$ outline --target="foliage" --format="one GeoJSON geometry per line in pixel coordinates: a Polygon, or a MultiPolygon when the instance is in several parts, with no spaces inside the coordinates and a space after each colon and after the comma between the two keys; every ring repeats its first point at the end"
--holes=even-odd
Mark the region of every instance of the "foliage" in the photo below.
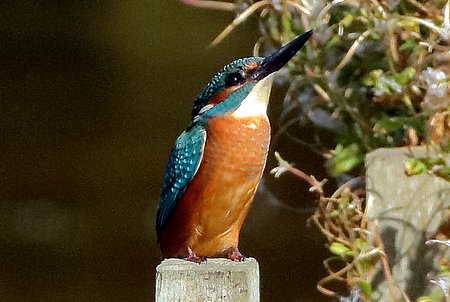
{"type": "Polygon", "coordinates": [[[423,157],[417,158],[411,157],[406,161],[405,166],[405,175],[410,176],[418,175],[424,173],[429,172],[450,182],[450,168],[442,157],[423,157]]]}
{"type": "Polygon", "coordinates": [[[371,281],[376,271],[377,262],[382,262],[382,268],[390,287],[394,287],[383,244],[378,230],[373,231],[375,235],[374,245],[369,238],[370,233],[367,229],[367,219],[364,212],[365,201],[364,182],[362,177],[356,178],[340,187],[332,196],[326,198],[323,188],[325,181],[318,182],[313,176],[309,176],[282,159],[277,152],[276,157],[279,163],[278,167],[272,169],[271,173],[278,177],[285,172],[290,172],[310,184],[310,191],[318,195],[318,206],[310,221],[316,225],[325,236],[329,245],[330,252],[334,255],[324,261],[324,265],[329,274],[317,283],[317,289],[326,296],[337,298],[341,301],[370,301],[373,295],[371,281]],[[345,297],[330,288],[338,283],[352,289],[349,296],[345,297]]]}
{"type": "MultiPolygon", "coordinates": [[[[364,154],[378,147],[412,146],[427,142],[446,145],[450,137],[450,67],[450,54],[448,50],[450,38],[450,8],[446,0],[430,1],[404,0],[400,1],[308,0],[260,1],[238,0],[234,7],[237,17],[211,44],[216,45],[237,26],[251,15],[258,13],[261,36],[255,47],[255,52],[270,53],[272,49],[286,43],[302,32],[314,28],[315,34],[302,50],[288,65],[288,70],[281,77],[290,87],[287,94],[281,122],[283,130],[288,132],[291,125],[312,123],[319,132],[324,129],[335,134],[335,147],[328,150],[329,146],[313,146],[326,158],[331,175],[361,171],[364,154]]],[[[213,1],[195,1],[190,2],[213,4],[213,1]]]]}

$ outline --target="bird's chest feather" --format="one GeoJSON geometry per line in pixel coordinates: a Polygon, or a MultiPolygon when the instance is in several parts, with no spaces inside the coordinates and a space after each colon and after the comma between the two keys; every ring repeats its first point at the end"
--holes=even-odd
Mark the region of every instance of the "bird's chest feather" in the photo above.
{"type": "Polygon", "coordinates": [[[196,213],[192,218],[206,236],[210,234],[221,234],[228,231],[232,225],[242,223],[260,180],[265,165],[270,139],[270,126],[266,114],[254,117],[239,118],[231,117],[221,117],[213,118],[208,122],[207,131],[207,137],[202,161],[196,175],[188,187],[184,199],[184,204],[188,203],[192,213],[196,213]],[[213,222],[212,226],[209,222],[213,222]]]}
{"type": "Polygon", "coordinates": [[[270,139],[270,126],[266,115],[260,115],[255,117],[236,118],[234,117],[222,117],[210,119],[207,129],[207,139],[204,152],[201,170],[204,166],[204,171],[198,171],[211,177],[219,179],[226,184],[241,184],[260,176],[265,165],[270,139]]]}

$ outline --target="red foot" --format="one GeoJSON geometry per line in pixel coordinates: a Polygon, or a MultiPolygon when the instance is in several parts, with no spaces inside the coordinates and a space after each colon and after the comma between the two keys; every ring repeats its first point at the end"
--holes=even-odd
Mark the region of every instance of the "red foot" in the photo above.
{"type": "Polygon", "coordinates": [[[188,256],[182,259],[189,261],[200,264],[202,262],[206,261],[206,257],[200,257],[195,254],[192,250],[192,249],[188,247],[188,256]]]}
{"type": "Polygon", "coordinates": [[[227,255],[227,258],[233,261],[235,261],[239,262],[245,260],[245,256],[240,253],[237,247],[230,249],[227,255]]]}

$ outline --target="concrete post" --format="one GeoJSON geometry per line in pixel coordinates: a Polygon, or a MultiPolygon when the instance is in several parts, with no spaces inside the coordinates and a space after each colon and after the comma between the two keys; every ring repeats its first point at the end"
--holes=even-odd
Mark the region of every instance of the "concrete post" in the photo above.
{"type": "Polygon", "coordinates": [[[177,259],[168,259],[163,261],[156,269],[156,302],[183,302],[187,301],[198,302],[219,302],[223,301],[232,302],[260,302],[259,287],[259,269],[258,262],[252,258],[248,258],[242,262],[235,262],[225,259],[218,259],[209,259],[204,263],[197,264],[185,260],[177,259]]]}
{"type": "MultiPolygon", "coordinates": [[[[391,268],[394,284],[405,292],[412,301],[424,293],[426,289],[430,284],[426,274],[432,271],[437,271],[437,260],[444,255],[442,245],[425,245],[425,241],[435,234],[438,228],[447,218],[445,214],[445,209],[450,206],[450,183],[430,174],[425,174],[409,177],[404,174],[404,165],[408,156],[421,157],[436,156],[424,147],[379,149],[366,155],[367,201],[366,213],[369,220],[369,230],[373,232],[375,224],[378,225],[391,268]]],[[[373,287],[380,294],[379,301],[392,301],[385,281],[380,271],[373,281],[373,287]]]]}

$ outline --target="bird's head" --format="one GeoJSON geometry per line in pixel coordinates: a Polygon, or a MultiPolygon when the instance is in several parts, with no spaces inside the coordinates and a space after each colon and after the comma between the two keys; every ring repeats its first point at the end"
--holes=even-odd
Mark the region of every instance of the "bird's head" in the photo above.
{"type": "Polygon", "coordinates": [[[229,114],[241,115],[245,116],[254,115],[265,113],[267,106],[271,88],[274,73],[282,68],[298,51],[306,42],[312,34],[311,30],[296,38],[272,54],[266,57],[250,57],[238,59],[226,65],[215,75],[198,96],[195,101],[192,113],[192,118],[197,119],[203,117],[207,118],[229,114]]]}

